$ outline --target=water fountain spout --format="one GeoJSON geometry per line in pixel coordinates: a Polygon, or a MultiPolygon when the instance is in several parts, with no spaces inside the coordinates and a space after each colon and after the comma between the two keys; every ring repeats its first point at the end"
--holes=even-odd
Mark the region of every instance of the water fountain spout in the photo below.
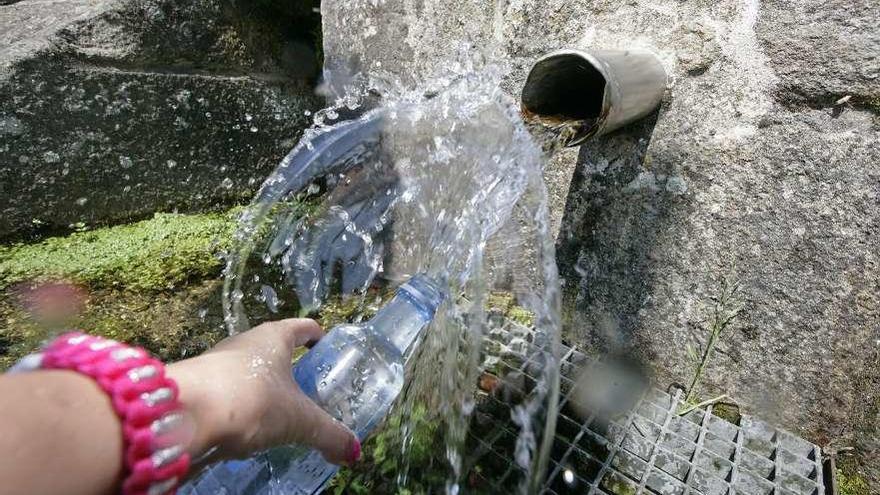
{"type": "Polygon", "coordinates": [[[522,114],[527,121],[535,121],[547,126],[560,129],[560,137],[566,146],[579,145],[592,136],[602,135],[649,114],[657,108],[667,86],[667,74],[662,64],[655,54],[642,50],[590,50],[562,49],[550,53],[537,60],[530,70],[521,94],[522,114]]]}

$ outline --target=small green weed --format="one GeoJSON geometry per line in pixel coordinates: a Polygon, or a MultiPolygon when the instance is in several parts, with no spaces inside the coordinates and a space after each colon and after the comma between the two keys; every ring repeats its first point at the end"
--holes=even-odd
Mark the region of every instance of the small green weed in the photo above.
{"type": "Polygon", "coordinates": [[[357,467],[342,470],[333,480],[330,490],[334,495],[380,493],[403,495],[423,494],[429,492],[432,487],[442,486],[447,474],[445,462],[438,457],[438,446],[444,445],[443,435],[435,420],[429,417],[427,408],[422,404],[415,404],[409,417],[411,437],[407,440],[402,433],[403,414],[398,413],[389,417],[383,429],[365,443],[362,460],[357,467]],[[398,487],[398,474],[409,468],[409,482],[405,488],[398,487]],[[402,454],[406,444],[406,455],[402,454]]]}
{"type": "Polygon", "coordinates": [[[712,298],[713,304],[712,314],[709,321],[707,341],[700,355],[692,346],[688,345],[688,352],[690,357],[695,364],[695,371],[684,400],[684,408],[680,414],[691,410],[693,405],[698,403],[697,392],[706,367],[714,356],[715,348],[722,335],[743,309],[743,303],[739,289],[739,282],[733,275],[722,278],[719,295],[712,298]]]}

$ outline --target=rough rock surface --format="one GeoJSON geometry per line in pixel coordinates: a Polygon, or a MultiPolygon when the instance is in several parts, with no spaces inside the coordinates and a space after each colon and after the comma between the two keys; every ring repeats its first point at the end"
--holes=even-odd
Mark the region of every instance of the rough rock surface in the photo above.
{"type": "MultiPolygon", "coordinates": [[[[687,349],[705,345],[713,305],[724,279],[739,279],[743,310],[725,333],[705,375],[699,398],[728,393],[747,409],[833,450],[851,445],[876,489],[880,485],[880,187],[880,12],[872,1],[765,0],[677,1],[598,1],[576,4],[563,0],[480,3],[446,0],[417,3],[389,0],[382,2],[324,3],[325,66],[339,74],[368,70],[372,75],[415,85],[454,64],[463,42],[510,65],[505,88],[516,96],[531,62],[541,54],[560,47],[651,47],[661,56],[673,79],[674,85],[658,115],[556,157],[547,170],[554,211],[563,218],[558,242],[559,268],[565,280],[567,325],[565,337],[597,350],[631,354],[651,366],[658,384],[689,383],[695,367],[687,349]]],[[[340,75],[333,83],[342,86],[352,80],[340,75]]]]}
{"type": "Polygon", "coordinates": [[[313,16],[311,11],[275,18],[253,6],[270,2],[239,3],[224,0],[148,1],[120,0],[25,0],[0,7],[0,237],[25,234],[33,229],[63,229],[74,223],[107,223],[142,217],[154,211],[203,209],[248,198],[296,139],[310,119],[304,114],[321,104],[311,89],[318,65],[308,36],[287,33],[279,24],[313,16]]]}

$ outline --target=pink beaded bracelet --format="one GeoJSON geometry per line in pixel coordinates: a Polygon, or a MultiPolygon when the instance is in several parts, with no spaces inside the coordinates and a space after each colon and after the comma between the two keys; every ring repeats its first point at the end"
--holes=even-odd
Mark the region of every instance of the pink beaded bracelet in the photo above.
{"type": "Polygon", "coordinates": [[[33,354],[21,360],[10,372],[17,372],[41,369],[54,369],[75,371],[91,377],[110,398],[114,409],[122,422],[124,441],[124,459],[126,471],[121,493],[127,495],[160,495],[173,493],[190,468],[190,457],[184,445],[168,434],[181,427],[184,420],[176,383],[165,375],[164,363],[151,357],[144,349],[128,346],[115,341],[75,332],[61,335],[47,345],[41,353],[33,354]]]}

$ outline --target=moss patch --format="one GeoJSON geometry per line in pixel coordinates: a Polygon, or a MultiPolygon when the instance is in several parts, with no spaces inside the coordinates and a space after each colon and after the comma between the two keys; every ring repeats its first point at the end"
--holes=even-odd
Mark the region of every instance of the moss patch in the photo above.
{"type": "Polygon", "coordinates": [[[838,493],[840,495],[870,495],[871,493],[868,481],[859,474],[854,462],[847,462],[849,459],[839,459],[836,472],[838,493]]]}
{"type": "Polygon", "coordinates": [[[441,450],[436,447],[445,444],[442,431],[423,404],[415,404],[408,421],[408,430],[412,433],[408,439],[403,436],[403,417],[400,413],[394,414],[386,420],[384,428],[377,434],[370,437],[364,445],[362,461],[350,468],[343,468],[331,483],[327,492],[336,495],[382,493],[401,495],[409,495],[430,493],[433,486],[441,486],[446,478],[446,467],[441,450]],[[409,466],[409,482],[405,488],[399,487],[397,481],[398,473],[409,466]],[[403,459],[400,453],[406,443],[407,458],[403,459]]]}
{"type": "Polygon", "coordinates": [[[71,328],[82,329],[90,333],[116,339],[144,347],[165,361],[173,361],[201,353],[226,336],[220,301],[221,282],[213,280],[187,286],[172,293],[138,293],[110,289],[95,291],[87,295],[82,311],[65,320],[46,321],[33,316],[14,294],[7,293],[0,296],[0,343],[7,344],[0,347],[0,370],[6,369],[23,356],[37,348],[43,341],[71,328]]]}
{"type": "Polygon", "coordinates": [[[18,244],[0,247],[0,369],[4,369],[51,337],[65,330],[73,328],[143,346],[165,360],[175,360],[202,352],[224,336],[219,275],[223,265],[221,254],[230,247],[239,209],[225,213],[192,215],[157,214],[151,219],[132,224],[76,233],[63,237],[54,237],[35,244],[18,244]],[[68,310],[49,314],[34,308],[34,299],[47,289],[61,287],[62,296],[55,295],[55,305],[63,305],[70,299],[76,299],[68,310]]]}
{"type": "Polygon", "coordinates": [[[306,316],[314,317],[320,323],[322,327],[328,330],[333,327],[341,324],[350,323],[353,319],[359,315],[369,318],[375,314],[375,311],[370,311],[365,306],[360,298],[354,297],[345,298],[337,297],[329,300],[322,306],[317,314],[311,314],[306,316]]]}
{"type": "Polygon", "coordinates": [[[99,229],[92,231],[75,233],[69,236],[50,238],[36,244],[19,244],[0,248],[0,290],[19,283],[64,280],[85,285],[93,289],[123,288],[139,291],[151,291],[171,289],[186,281],[216,276],[223,266],[220,256],[230,245],[238,209],[228,213],[194,215],[172,214],[157,214],[151,219],[133,224],[99,229]]]}
{"type": "Polygon", "coordinates": [[[362,296],[349,296],[344,298],[337,295],[332,297],[323,304],[317,312],[310,313],[304,316],[315,318],[322,327],[328,330],[337,325],[366,320],[373,317],[379,309],[392,299],[397,291],[387,288],[371,288],[362,296]]]}
{"type": "Polygon", "coordinates": [[[621,475],[607,475],[602,479],[601,484],[602,488],[612,495],[635,495],[637,491],[632,482],[628,481],[621,475]]]}
{"type": "Polygon", "coordinates": [[[876,96],[872,97],[868,97],[863,100],[865,107],[870,111],[876,113],[880,113],[880,96],[876,96]]]}
{"type": "Polygon", "coordinates": [[[534,325],[535,315],[533,312],[521,306],[517,305],[513,294],[506,292],[491,292],[487,298],[487,309],[491,312],[497,312],[516,323],[524,326],[529,327],[534,325]]]}
{"type": "Polygon", "coordinates": [[[714,405],[712,411],[714,415],[727,421],[733,424],[739,425],[741,420],[740,408],[736,404],[724,403],[719,403],[714,405]]]}

